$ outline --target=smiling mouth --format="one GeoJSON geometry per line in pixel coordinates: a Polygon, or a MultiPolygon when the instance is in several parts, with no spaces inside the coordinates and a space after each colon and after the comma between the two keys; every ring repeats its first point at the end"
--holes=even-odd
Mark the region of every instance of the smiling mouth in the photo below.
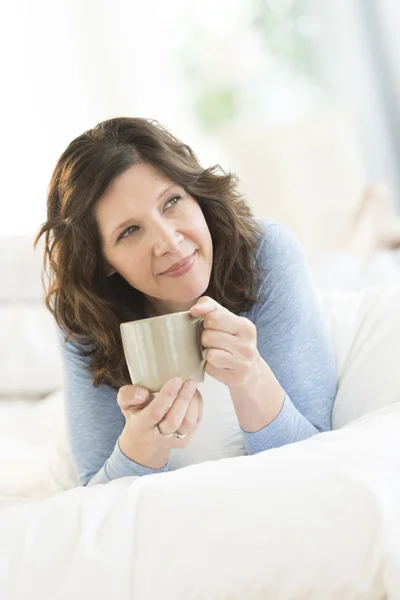
{"type": "Polygon", "coordinates": [[[174,264],[168,269],[160,274],[162,275],[169,274],[177,273],[178,272],[185,268],[192,260],[197,251],[196,249],[194,252],[185,258],[178,262],[174,264]]]}

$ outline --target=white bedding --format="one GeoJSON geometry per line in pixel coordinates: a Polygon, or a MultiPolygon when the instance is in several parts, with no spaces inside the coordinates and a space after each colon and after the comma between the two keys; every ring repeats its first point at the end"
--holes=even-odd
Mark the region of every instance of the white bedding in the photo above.
{"type": "Polygon", "coordinates": [[[400,481],[398,476],[400,465],[400,407],[399,403],[334,432],[318,436],[308,441],[249,457],[233,458],[196,465],[168,473],[138,479],[128,478],[92,488],[77,488],[49,499],[0,510],[1,550],[0,589],[7,590],[6,600],[62,600],[95,598],[99,600],[198,599],[307,599],[330,600],[398,598],[400,587],[400,481]]]}
{"type": "MultiPolygon", "coordinates": [[[[160,475],[122,479],[105,486],[72,489],[40,501],[36,500],[74,485],[74,476],[63,438],[53,452],[55,431],[50,425],[56,415],[62,421],[61,396],[53,396],[36,420],[43,426],[48,416],[48,443],[30,476],[0,482],[3,507],[0,511],[0,597],[15,600],[112,599],[217,600],[289,599],[331,600],[400,598],[400,323],[400,287],[337,294],[329,293],[321,298],[335,346],[340,387],[334,410],[335,431],[252,457],[241,457],[203,463],[160,475]]],[[[9,442],[14,437],[11,420],[0,431],[0,452],[7,450],[6,428],[9,442]]],[[[27,435],[35,409],[22,420],[27,435]]],[[[22,452],[13,465],[26,465],[22,452]]],[[[0,468],[9,464],[4,456],[0,468]]]]}

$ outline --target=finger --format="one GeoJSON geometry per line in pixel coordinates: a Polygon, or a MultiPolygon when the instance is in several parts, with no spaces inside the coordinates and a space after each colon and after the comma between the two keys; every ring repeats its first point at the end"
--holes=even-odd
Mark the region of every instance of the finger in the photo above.
{"type": "Polygon", "coordinates": [[[196,382],[188,379],[184,384],[178,394],[172,406],[161,422],[157,423],[161,432],[166,435],[177,431],[181,425],[184,419],[192,399],[196,391],[196,382]]]}
{"type": "Polygon", "coordinates": [[[213,299],[207,296],[205,296],[200,298],[194,306],[190,310],[190,314],[195,317],[204,317],[203,324],[204,328],[208,328],[225,331],[234,335],[238,335],[242,331],[247,329],[242,322],[243,317],[240,317],[228,310],[213,299]]]}
{"type": "Polygon", "coordinates": [[[192,306],[189,312],[193,317],[197,317],[206,315],[207,313],[221,309],[226,310],[225,308],[213,299],[207,296],[202,296],[204,297],[199,298],[195,305],[192,306]]]}
{"type": "Polygon", "coordinates": [[[198,404],[198,411],[197,422],[196,426],[199,424],[202,419],[203,415],[203,399],[201,394],[197,390],[198,404]]]}
{"type": "Polygon", "coordinates": [[[159,392],[154,395],[154,399],[152,401],[142,412],[143,413],[142,417],[149,427],[153,427],[161,421],[168,411],[178,393],[182,387],[183,381],[181,378],[177,377],[166,382],[159,392]]]}
{"type": "Polygon", "coordinates": [[[205,368],[205,372],[211,377],[223,383],[227,384],[226,379],[230,377],[232,371],[227,369],[220,369],[213,366],[207,363],[206,362],[205,368]]]}
{"type": "Polygon", "coordinates": [[[189,405],[185,415],[179,428],[178,433],[184,434],[192,432],[196,428],[198,421],[199,404],[199,400],[196,391],[189,405]]]}
{"type": "Polygon", "coordinates": [[[205,363],[219,369],[233,369],[239,365],[243,361],[238,361],[237,357],[236,357],[229,352],[228,351],[212,348],[208,350],[205,363]]]}
{"type": "Polygon", "coordinates": [[[242,343],[237,336],[225,332],[209,329],[202,331],[201,336],[201,343],[204,348],[212,348],[221,349],[231,353],[232,354],[237,354],[240,350],[242,343]]]}
{"type": "Polygon", "coordinates": [[[205,315],[203,322],[203,327],[205,330],[209,329],[221,331],[234,335],[239,335],[243,329],[241,322],[241,318],[227,310],[223,309],[224,310],[215,310],[205,315]]]}
{"type": "Polygon", "coordinates": [[[203,331],[201,335],[201,343],[204,348],[209,349],[218,349],[223,350],[231,354],[236,362],[243,360],[251,360],[256,352],[256,339],[244,338],[240,336],[236,336],[223,332],[209,329],[203,331]]]}
{"type": "Polygon", "coordinates": [[[121,410],[125,411],[130,409],[136,407],[140,406],[146,403],[150,398],[150,394],[148,390],[140,386],[134,385],[127,385],[120,388],[118,392],[117,398],[117,402],[121,409],[121,410]]]}

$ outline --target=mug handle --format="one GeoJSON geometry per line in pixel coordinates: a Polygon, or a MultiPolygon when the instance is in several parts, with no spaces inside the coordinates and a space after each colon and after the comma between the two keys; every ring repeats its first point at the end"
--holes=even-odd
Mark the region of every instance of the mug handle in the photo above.
{"type": "MultiPolygon", "coordinates": [[[[203,358],[201,362],[201,368],[204,369],[205,367],[206,359],[209,348],[204,348],[200,342],[201,350],[203,358]]],[[[194,322],[199,324],[200,329],[203,326],[204,318],[205,317],[196,317],[198,318],[194,318],[194,322]]]]}

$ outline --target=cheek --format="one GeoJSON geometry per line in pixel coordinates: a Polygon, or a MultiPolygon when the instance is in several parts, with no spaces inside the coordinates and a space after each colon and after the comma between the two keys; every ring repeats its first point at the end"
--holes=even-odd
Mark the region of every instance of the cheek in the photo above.
{"type": "Polygon", "coordinates": [[[123,278],[125,278],[129,283],[135,287],[135,284],[139,284],[149,279],[149,271],[151,267],[151,262],[148,253],[141,251],[128,251],[118,258],[117,269],[123,278]]]}
{"type": "Polygon", "coordinates": [[[211,235],[209,231],[207,223],[201,210],[200,206],[196,202],[196,208],[195,212],[191,216],[191,220],[190,222],[192,230],[194,232],[196,239],[202,244],[200,244],[207,253],[212,253],[212,242],[211,235]]]}
{"type": "Polygon", "coordinates": [[[212,260],[213,250],[212,239],[206,222],[203,216],[202,222],[198,224],[199,237],[202,241],[202,245],[204,253],[212,260]]]}

